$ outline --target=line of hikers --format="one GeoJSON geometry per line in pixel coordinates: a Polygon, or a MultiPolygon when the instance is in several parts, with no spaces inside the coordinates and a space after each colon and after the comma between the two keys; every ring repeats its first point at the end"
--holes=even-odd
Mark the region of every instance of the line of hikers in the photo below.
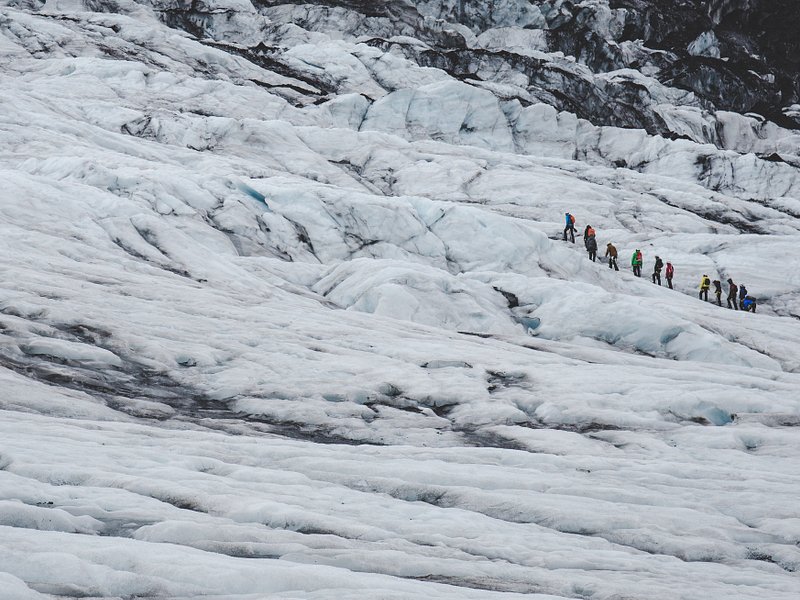
{"type": "MultiPolygon", "coordinates": [[[[732,279],[728,278],[728,289],[727,306],[732,309],[749,311],[755,313],[757,304],[755,298],[749,296],[744,285],[737,286],[732,279]]],[[[661,272],[664,268],[667,286],[673,290],[674,267],[670,262],[666,263],[656,254],[654,269],[651,279],[654,284],[662,285],[661,272]]],[[[712,281],[705,273],[701,279],[699,298],[708,302],[708,294],[710,287],[714,285],[717,304],[722,307],[722,283],[718,280],[712,281]]],[[[588,224],[583,233],[584,244],[591,261],[596,262],[598,248],[595,230],[588,224]]],[[[575,244],[575,218],[568,211],[565,215],[565,226],[563,236],[565,242],[569,233],[571,242],[575,244]]],[[[608,267],[618,271],[618,252],[615,246],[609,242],[606,247],[605,256],[608,260],[608,267]]],[[[640,277],[643,264],[643,257],[640,249],[636,249],[633,253],[631,260],[632,269],[635,276],[640,277]]]]}
{"type": "MultiPolygon", "coordinates": [[[[746,288],[743,283],[737,286],[731,278],[727,279],[728,286],[727,307],[732,309],[749,311],[755,313],[757,304],[755,298],[749,296],[746,288]]],[[[712,281],[705,273],[702,277],[700,287],[700,298],[708,301],[708,293],[711,285],[713,285],[717,304],[722,307],[721,295],[723,294],[721,281],[717,280],[712,281]]]]}

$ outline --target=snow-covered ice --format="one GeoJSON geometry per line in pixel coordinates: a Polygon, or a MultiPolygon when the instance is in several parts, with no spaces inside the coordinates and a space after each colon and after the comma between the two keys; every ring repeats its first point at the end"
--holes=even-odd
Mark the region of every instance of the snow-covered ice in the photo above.
{"type": "MultiPolygon", "coordinates": [[[[511,598],[796,600],[800,593],[800,298],[800,149],[797,132],[730,111],[708,111],[691,95],[629,68],[599,74],[547,45],[566,3],[499,2],[489,18],[477,3],[431,0],[363,16],[358,2],[333,7],[223,0],[195,4],[183,18],[170,2],[2,2],[0,8],[0,598],[511,598]],[[677,139],[591,121],[563,108],[531,83],[542,74],[490,62],[504,53],[578,79],[612,96],[633,85],[677,139]],[[744,284],[759,303],[757,314],[720,308],[697,298],[702,274],[744,284]],[[565,211],[598,231],[601,258],[607,241],[619,248],[620,273],[561,239],[565,211]],[[476,77],[456,77],[431,57],[431,43],[459,34],[476,53],[476,77]],[[676,265],[675,291],[649,283],[656,254],[676,265]],[[630,256],[637,247],[645,253],[643,278],[630,274],[630,256]]],[[[621,15],[596,1],[595,27],[614,38],[621,15]]],[[[708,57],[718,50],[713,33],[694,40],[691,51],[708,57]]]]}

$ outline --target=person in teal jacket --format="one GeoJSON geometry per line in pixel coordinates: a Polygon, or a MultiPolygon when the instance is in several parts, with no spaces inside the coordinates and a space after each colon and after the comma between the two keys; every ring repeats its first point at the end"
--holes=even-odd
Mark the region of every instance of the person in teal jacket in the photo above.
{"type": "Polygon", "coordinates": [[[569,231],[571,238],[571,242],[575,244],[575,220],[574,216],[567,212],[565,214],[565,226],[563,234],[563,240],[566,241],[567,239],[567,234],[569,231]]]}

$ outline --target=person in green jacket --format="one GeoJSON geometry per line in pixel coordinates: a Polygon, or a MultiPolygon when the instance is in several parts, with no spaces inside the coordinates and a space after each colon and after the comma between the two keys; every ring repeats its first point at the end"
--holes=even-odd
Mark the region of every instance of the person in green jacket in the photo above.
{"type": "Polygon", "coordinates": [[[641,278],[641,269],[643,262],[642,252],[638,249],[636,249],[633,254],[631,259],[631,263],[633,270],[634,275],[641,278]]]}

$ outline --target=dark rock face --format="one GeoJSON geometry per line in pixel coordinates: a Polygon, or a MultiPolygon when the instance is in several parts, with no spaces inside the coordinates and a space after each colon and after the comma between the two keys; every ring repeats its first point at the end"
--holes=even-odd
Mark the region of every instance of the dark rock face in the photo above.
{"type": "Polygon", "coordinates": [[[625,30],[622,39],[642,39],[649,48],[681,52],[700,34],[711,29],[712,21],[702,6],[709,3],[692,0],[667,0],[660,2],[649,0],[611,0],[609,4],[612,9],[622,8],[627,10],[625,30]]]}
{"type": "Polygon", "coordinates": [[[673,85],[690,90],[706,100],[716,108],[738,112],[757,112],[774,117],[779,113],[781,95],[774,85],[763,79],[755,73],[713,58],[691,56],[674,63],[662,72],[662,76],[673,85]]]}
{"type": "MultiPolygon", "coordinates": [[[[797,112],[783,110],[800,101],[800,13],[795,0],[612,0],[584,6],[565,0],[391,0],[383,2],[360,0],[254,0],[253,5],[272,22],[264,31],[265,39],[250,51],[235,50],[238,54],[257,56],[262,66],[267,54],[275,67],[282,65],[278,39],[280,28],[291,25],[312,33],[336,30],[352,38],[371,38],[371,46],[400,53],[421,66],[441,68],[458,79],[503,83],[504,74],[514,72],[526,76],[525,92],[517,98],[521,103],[544,102],[597,124],[646,129],[650,133],[674,137],[682,133],[669,128],[657,106],[682,105],[713,111],[756,112],[784,127],[800,128],[797,112]],[[514,43],[504,47],[503,38],[510,31],[538,32],[544,50],[575,58],[539,58],[514,43]],[[604,75],[623,69],[634,69],[663,84],[655,87],[629,74],[604,75]],[[417,39],[427,46],[391,40],[397,36],[417,39]],[[501,40],[488,47],[483,44],[483,33],[501,40]]],[[[233,41],[212,34],[220,9],[207,9],[203,3],[180,4],[149,0],[167,23],[201,37],[211,37],[222,43],[233,41]]],[[[315,85],[327,95],[338,91],[322,80],[315,85]]],[[[313,77],[295,71],[291,76],[314,84],[313,77]]]]}
{"type": "Polygon", "coordinates": [[[624,39],[642,39],[648,47],[672,52],[677,59],[658,76],[662,80],[695,92],[718,108],[742,112],[755,111],[786,125],[780,109],[800,101],[800,9],[794,0],[717,0],[709,2],[682,0],[611,0],[610,7],[628,9],[624,39]],[[687,54],[688,45],[704,32],[714,32],[721,56],[699,59],[687,54]]]}

